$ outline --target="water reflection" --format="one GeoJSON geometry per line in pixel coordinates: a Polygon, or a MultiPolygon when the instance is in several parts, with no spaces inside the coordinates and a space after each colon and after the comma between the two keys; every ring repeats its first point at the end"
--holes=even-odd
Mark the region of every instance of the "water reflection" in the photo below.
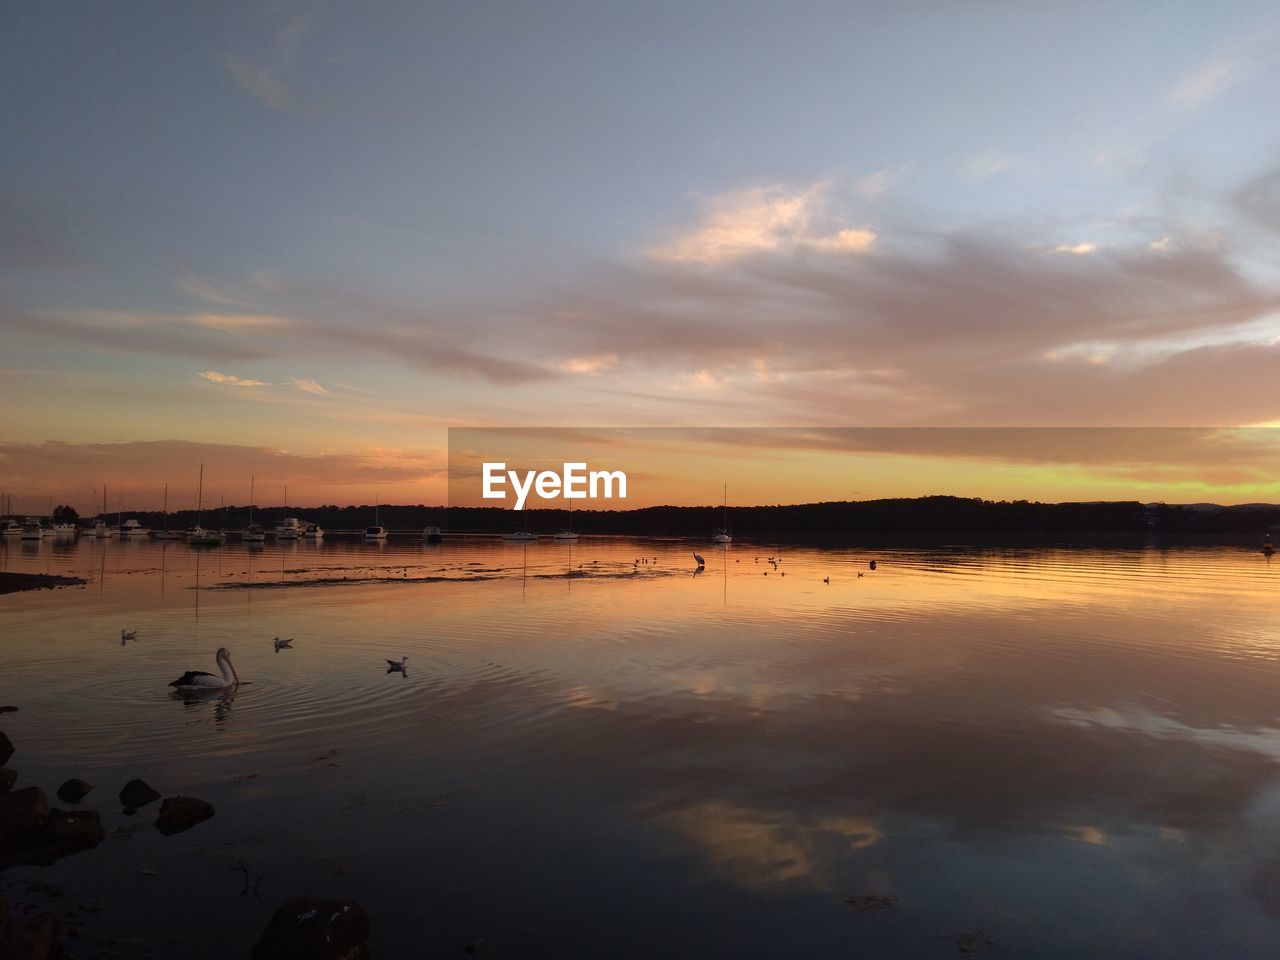
{"type": "Polygon", "coordinates": [[[239,692],[238,688],[224,689],[196,690],[191,689],[173,690],[169,695],[170,699],[181,702],[192,715],[188,717],[186,722],[202,722],[211,716],[215,728],[222,729],[231,718],[233,704],[239,692]]]}
{"type": "Polygon", "coordinates": [[[355,896],[372,912],[380,954],[454,953],[483,933],[497,956],[950,956],[961,941],[938,938],[983,932],[993,955],[1052,957],[1265,957],[1280,943],[1280,720],[1280,619],[1274,603],[1280,568],[1244,551],[812,550],[654,542],[581,539],[575,543],[454,540],[441,544],[226,547],[216,557],[144,544],[121,550],[90,542],[50,555],[6,550],[2,565],[94,575],[91,588],[2,597],[6,616],[5,680],[22,702],[4,726],[23,753],[23,782],[57,784],[70,771],[104,785],[144,773],[162,789],[209,798],[219,810],[192,844],[149,845],[140,833],[120,850],[167,877],[143,890],[116,858],[83,859],[57,881],[75,898],[104,900],[121,937],[145,935],[154,954],[192,922],[211,932],[192,957],[243,955],[262,924],[260,912],[217,916],[200,895],[240,859],[263,872],[267,903],[318,886],[355,896]],[[164,682],[224,644],[251,686],[171,697],[164,682]],[[407,655],[414,682],[391,679],[383,657],[407,655]],[[140,628],[140,643],[114,645],[121,623],[140,628]],[[297,637],[297,650],[277,656],[271,637],[297,637]],[[691,549],[704,554],[712,569],[690,570],[691,549]]]}

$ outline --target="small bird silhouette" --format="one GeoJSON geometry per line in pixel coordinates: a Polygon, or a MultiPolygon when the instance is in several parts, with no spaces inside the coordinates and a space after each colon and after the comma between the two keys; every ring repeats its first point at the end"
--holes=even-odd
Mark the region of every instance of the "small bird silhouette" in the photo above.
{"type": "Polygon", "coordinates": [[[133,640],[137,638],[138,630],[127,631],[122,628],[121,635],[121,641],[129,640],[133,640]]]}
{"type": "Polygon", "coordinates": [[[830,584],[830,577],[828,576],[823,578],[823,583],[826,584],[830,584]]]}
{"type": "Polygon", "coordinates": [[[283,649],[292,649],[291,645],[293,638],[282,640],[278,636],[273,639],[273,645],[276,652],[278,652],[283,649]]]}

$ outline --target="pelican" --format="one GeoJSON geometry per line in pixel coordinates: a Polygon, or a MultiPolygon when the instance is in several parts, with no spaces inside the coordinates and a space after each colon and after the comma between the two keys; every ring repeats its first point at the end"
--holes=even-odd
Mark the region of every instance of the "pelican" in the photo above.
{"type": "Polygon", "coordinates": [[[207,690],[234,687],[240,683],[238,675],[231,661],[229,651],[223,646],[216,651],[215,660],[221,671],[221,676],[202,671],[188,671],[169,685],[179,690],[207,690]]]}
{"type": "Polygon", "coordinates": [[[292,649],[291,645],[293,638],[291,638],[282,641],[278,636],[273,639],[273,645],[276,652],[278,652],[283,649],[292,649]]]}
{"type": "Polygon", "coordinates": [[[403,656],[400,661],[398,661],[387,659],[386,662],[388,664],[389,672],[405,672],[407,660],[407,656],[403,656]]]}
{"type": "Polygon", "coordinates": [[[692,555],[699,566],[705,566],[705,562],[704,558],[699,555],[696,552],[692,555]]]}
{"type": "Polygon", "coordinates": [[[123,641],[136,639],[138,631],[136,630],[129,631],[122,629],[121,634],[121,640],[123,641]]]}

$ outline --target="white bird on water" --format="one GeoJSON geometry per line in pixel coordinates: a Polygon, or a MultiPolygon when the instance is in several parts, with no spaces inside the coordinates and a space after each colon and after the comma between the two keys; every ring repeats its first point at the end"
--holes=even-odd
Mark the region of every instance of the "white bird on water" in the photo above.
{"type": "Polygon", "coordinates": [[[389,672],[405,672],[407,660],[407,656],[403,656],[400,661],[396,661],[388,659],[385,661],[388,665],[389,672]]]}
{"type": "Polygon", "coordinates": [[[232,664],[229,652],[224,646],[216,651],[215,660],[221,672],[221,676],[203,671],[188,671],[176,680],[172,681],[169,685],[179,690],[207,690],[228,688],[236,686],[240,683],[237,672],[232,664]]]}
{"type": "Polygon", "coordinates": [[[282,641],[278,636],[273,639],[274,650],[277,652],[283,649],[292,649],[291,645],[293,638],[291,638],[282,641]]]}

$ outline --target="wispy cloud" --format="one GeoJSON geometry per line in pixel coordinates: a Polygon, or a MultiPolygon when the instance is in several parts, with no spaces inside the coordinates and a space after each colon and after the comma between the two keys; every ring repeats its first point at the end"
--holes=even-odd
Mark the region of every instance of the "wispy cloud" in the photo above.
{"type": "Polygon", "coordinates": [[[216,288],[211,284],[192,272],[188,272],[177,280],[177,285],[180,290],[192,296],[205,301],[226,306],[241,307],[252,306],[252,304],[224,292],[216,288]]]}
{"type": "Polygon", "coordinates": [[[293,98],[273,69],[255,65],[236,57],[228,57],[221,61],[238,88],[268,108],[282,111],[291,109],[294,104],[293,98]]]}
{"type": "Polygon", "coordinates": [[[619,364],[619,359],[616,353],[607,353],[588,356],[571,357],[552,363],[556,369],[575,374],[592,375],[617,368],[619,364]]]}
{"type": "Polygon", "coordinates": [[[202,379],[215,384],[234,387],[265,387],[271,385],[266,382],[254,379],[243,378],[230,374],[213,371],[204,371],[197,375],[202,379]]]}
{"type": "Polygon", "coordinates": [[[1078,256],[1091,254],[1098,250],[1098,244],[1091,242],[1080,242],[1073,244],[1061,244],[1052,248],[1054,253],[1076,255],[1078,256]]]}
{"type": "Polygon", "coordinates": [[[1017,164],[1017,159],[1011,155],[997,152],[987,152],[979,155],[971,159],[966,166],[966,170],[971,177],[982,180],[989,179],[1013,170],[1017,164]]]}
{"type": "Polygon", "coordinates": [[[669,243],[651,250],[649,256],[660,261],[714,266],[756,254],[810,248],[835,252],[863,252],[875,241],[875,233],[869,229],[830,225],[823,229],[823,222],[831,219],[825,209],[829,181],[798,188],[785,185],[756,186],[721,194],[705,202],[702,219],[694,228],[678,236],[669,243]]]}
{"type": "Polygon", "coordinates": [[[853,186],[853,193],[864,202],[869,203],[879,199],[887,193],[893,185],[906,177],[908,173],[908,168],[904,166],[892,168],[882,168],[857,180],[853,186]]]}
{"type": "Polygon", "coordinates": [[[328,397],[334,395],[327,389],[314,379],[310,378],[291,378],[288,382],[298,390],[304,392],[315,395],[328,397]]]}
{"type": "Polygon", "coordinates": [[[1198,108],[1218,97],[1240,81],[1246,72],[1246,61],[1238,60],[1223,60],[1197,68],[1184,77],[1175,87],[1171,95],[1173,100],[1186,107],[1198,108]]]}
{"type": "Polygon", "coordinates": [[[305,20],[293,19],[283,25],[276,34],[274,48],[269,65],[253,62],[241,56],[227,55],[220,62],[240,90],[270,109],[285,111],[297,109],[300,103],[283,79],[283,74],[294,67],[306,28],[305,20]]]}

